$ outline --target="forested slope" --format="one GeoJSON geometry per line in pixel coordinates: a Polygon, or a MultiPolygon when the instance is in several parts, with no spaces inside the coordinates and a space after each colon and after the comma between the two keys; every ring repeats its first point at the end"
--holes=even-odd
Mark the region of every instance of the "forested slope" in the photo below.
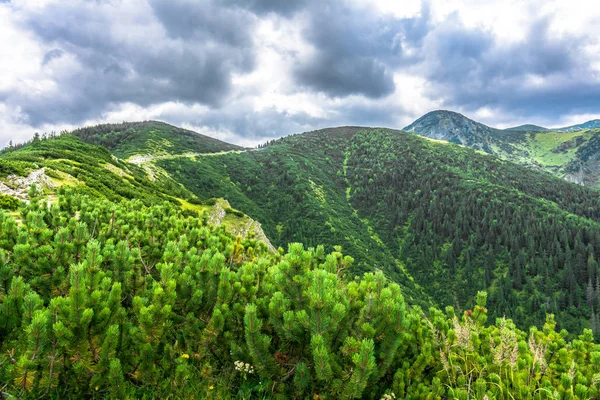
{"type": "Polygon", "coordinates": [[[101,147],[85,143],[73,134],[39,140],[0,153],[0,182],[11,185],[35,171],[44,185],[28,192],[29,204],[17,201],[18,210],[0,215],[0,395],[19,398],[283,398],[546,399],[591,399],[600,396],[600,347],[593,341],[598,332],[599,294],[597,252],[600,247],[600,209],[595,191],[462,147],[391,130],[344,127],[291,136],[252,151],[219,153],[209,156],[181,151],[148,161],[166,172],[152,180],[145,169],[120,160],[101,147]],[[233,236],[227,218],[246,218],[238,209],[261,221],[269,238],[283,248],[276,252],[257,236],[233,236]],[[205,211],[220,205],[221,226],[214,227],[205,211]]]}
{"type": "Polygon", "coordinates": [[[470,308],[477,290],[489,290],[489,308],[492,316],[511,316],[520,326],[541,325],[547,312],[555,313],[560,326],[579,333],[586,326],[598,333],[600,286],[598,282],[598,259],[600,247],[600,201],[595,191],[458,146],[432,141],[397,131],[339,127],[281,139],[258,151],[192,159],[156,161],[176,180],[202,198],[225,197],[236,207],[262,222],[267,234],[277,246],[295,240],[309,244],[341,245],[356,261],[355,273],[379,268],[408,287],[414,284],[415,298],[422,291],[439,304],[452,304],[461,309],[470,308]]]}

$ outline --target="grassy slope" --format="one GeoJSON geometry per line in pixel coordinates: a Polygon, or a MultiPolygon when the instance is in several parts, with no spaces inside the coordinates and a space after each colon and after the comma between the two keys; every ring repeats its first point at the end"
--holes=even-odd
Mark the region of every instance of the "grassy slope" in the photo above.
{"type": "Polygon", "coordinates": [[[73,131],[74,135],[89,143],[103,145],[119,158],[125,159],[134,155],[155,155],[178,154],[191,152],[204,153],[211,153],[234,150],[241,150],[241,147],[223,142],[219,140],[161,122],[155,121],[148,121],[144,122],[137,122],[117,124],[106,124],[83,128],[73,131]]]}
{"type": "Polygon", "coordinates": [[[428,113],[405,128],[406,131],[429,137],[442,138],[453,143],[457,143],[495,155],[508,160],[540,170],[549,172],[561,178],[589,186],[600,188],[600,168],[593,160],[600,155],[600,131],[593,122],[566,129],[552,130],[533,125],[527,125],[501,130],[493,128],[469,119],[463,115],[453,112],[439,110],[428,113]]]}
{"type": "Polygon", "coordinates": [[[152,202],[162,201],[171,199],[159,188],[158,184],[149,181],[145,172],[140,168],[116,159],[109,151],[102,147],[88,144],[71,135],[63,135],[58,137],[39,141],[28,144],[18,150],[5,152],[0,155],[0,161],[10,165],[24,166],[18,171],[14,171],[15,175],[26,176],[30,172],[44,167],[51,180],[57,187],[64,186],[76,186],[78,190],[99,197],[103,197],[117,201],[121,199],[139,198],[148,204],[152,202]]]}
{"type": "MultiPolygon", "coordinates": [[[[51,139],[36,141],[14,151],[6,151],[0,154],[0,180],[10,184],[7,176],[11,174],[18,176],[25,177],[31,172],[44,168],[46,181],[41,184],[41,188],[51,202],[56,198],[56,192],[67,186],[77,192],[88,194],[96,198],[106,198],[113,201],[136,198],[148,205],[166,201],[180,205],[183,209],[199,215],[206,213],[206,217],[218,225],[222,224],[230,232],[241,233],[243,237],[256,234],[260,236],[262,232],[254,227],[247,229],[253,221],[245,215],[231,208],[225,200],[218,199],[205,204],[198,204],[197,197],[164,174],[158,175],[155,180],[150,180],[146,170],[134,164],[123,161],[115,157],[104,147],[85,143],[74,135],[66,134],[51,139]],[[217,216],[224,213],[222,218],[217,216]]],[[[203,149],[221,150],[221,147],[213,147],[212,143],[203,149]]],[[[174,136],[169,139],[176,143],[182,143],[174,136]]],[[[196,149],[202,148],[197,141],[196,149]]]]}
{"type": "Polygon", "coordinates": [[[570,178],[573,172],[583,168],[582,178],[570,179],[588,186],[600,187],[600,181],[597,177],[598,173],[593,166],[586,165],[587,160],[585,156],[598,150],[594,144],[600,133],[600,129],[573,132],[558,132],[554,131],[542,132],[527,132],[525,136],[526,140],[517,142],[508,139],[493,148],[495,154],[508,160],[549,172],[562,178],[570,178]]]}

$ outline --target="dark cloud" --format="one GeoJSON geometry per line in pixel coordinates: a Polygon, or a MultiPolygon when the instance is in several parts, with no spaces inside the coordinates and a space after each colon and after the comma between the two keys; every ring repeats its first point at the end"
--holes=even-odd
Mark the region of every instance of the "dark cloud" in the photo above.
{"type": "Polygon", "coordinates": [[[304,36],[315,49],[315,55],[305,60],[300,60],[294,74],[298,84],[317,92],[321,92],[334,97],[342,97],[350,95],[363,95],[370,98],[378,98],[386,96],[394,92],[396,88],[393,79],[393,70],[411,58],[402,51],[407,46],[418,45],[429,31],[429,6],[425,2],[420,16],[412,18],[396,18],[392,16],[379,14],[367,9],[352,7],[344,2],[329,2],[316,4],[310,8],[309,23],[305,30],[304,36]]]}
{"type": "Polygon", "coordinates": [[[593,69],[584,47],[597,40],[593,29],[580,36],[553,33],[550,18],[532,16],[524,39],[517,42],[505,42],[493,32],[480,26],[466,27],[455,13],[440,23],[432,20],[429,2],[424,0],[420,15],[410,18],[399,18],[350,1],[285,0],[157,0],[105,1],[73,0],[30,8],[25,3],[13,2],[2,8],[14,12],[16,22],[30,35],[35,35],[43,48],[41,85],[26,78],[13,86],[0,88],[0,101],[26,124],[36,127],[46,124],[80,123],[88,119],[97,119],[129,102],[144,107],[171,101],[190,106],[200,104],[209,108],[189,107],[190,111],[165,115],[161,118],[177,124],[188,123],[233,132],[244,137],[269,137],[334,125],[380,125],[393,127],[396,119],[405,110],[391,109],[392,95],[405,89],[396,85],[393,78],[395,72],[421,77],[426,82],[424,95],[448,108],[471,113],[486,106],[522,121],[524,117],[552,121],[573,113],[597,113],[600,105],[599,73],[593,69]],[[263,87],[250,85],[233,88],[232,77],[255,71],[259,59],[256,28],[263,19],[272,20],[275,28],[290,23],[302,25],[302,38],[312,47],[308,57],[296,43],[283,43],[274,50],[288,52],[281,57],[295,60],[290,76],[296,87],[287,88],[288,77],[274,76],[274,81],[282,81],[284,94],[320,93],[337,101],[321,103],[326,119],[269,108],[256,112],[244,96],[261,96],[263,87]]]}
{"type": "Polygon", "coordinates": [[[216,0],[148,0],[155,14],[171,36],[176,38],[189,39],[234,47],[242,50],[252,46],[251,34],[247,30],[253,26],[254,18],[252,14],[241,8],[230,8],[224,7],[216,0]]]}
{"type": "Polygon", "coordinates": [[[53,60],[61,57],[64,53],[62,50],[58,49],[52,49],[45,54],[43,58],[42,65],[46,65],[47,64],[53,60]]]}
{"type": "Polygon", "coordinates": [[[481,28],[466,28],[455,15],[429,32],[422,49],[422,71],[430,83],[430,95],[444,99],[446,107],[473,111],[485,106],[519,117],[550,119],[575,113],[597,112],[600,102],[600,85],[594,72],[585,60],[583,46],[590,43],[590,38],[570,35],[555,37],[550,30],[550,19],[543,17],[532,21],[526,36],[522,41],[506,44],[492,33],[481,28]]]}
{"type": "Polygon", "coordinates": [[[316,0],[223,0],[223,3],[227,5],[233,5],[251,10],[257,14],[262,15],[270,13],[273,13],[287,17],[291,16],[295,13],[303,9],[307,5],[316,0]]]}
{"type": "MultiPolygon", "coordinates": [[[[124,11],[105,3],[83,2],[62,2],[22,15],[24,24],[51,49],[44,58],[44,64],[59,56],[70,55],[80,66],[69,74],[59,74],[56,81],[61,93],[53,93],[50,98],[22,93],[15,99],[31,125],[35,126],[45,123],[69,122],[76,123],[99,115],[115,104],[131,102],[144,106],[170,101],[177,101],[189,104],[203,104],[215,107],[221,106],[230,93],[232,74],[246,72],[255,66],[255,50],[251,41],[254,18],[250,13],[241,9],[230,10],[219,7],[216,0],[203,2],[154,0],[151,5],[160,22],[153,19],[151,13],[139,18],[139,26],[126,26],[126,19],[115,19],[114,15],[124,11]],[[147,39],[138,33],[139,28],[148,32],[147,39]]],[[[127,3],[113,3],[122,6],[127,3]]]]}
{"type": "Polygon", "coordinates": [[[338,58],[333,55],[324,53],[319,55],[297,69],[296,78],[298,82],[316,91],[325,93],[335,97],[342,97],[354,94],[361,94],[373,98],[379,98],[394,92],[395,86],[392,75],[385,64],[374,58],[357,56],[353,59],[347,58],[338,58]]]}

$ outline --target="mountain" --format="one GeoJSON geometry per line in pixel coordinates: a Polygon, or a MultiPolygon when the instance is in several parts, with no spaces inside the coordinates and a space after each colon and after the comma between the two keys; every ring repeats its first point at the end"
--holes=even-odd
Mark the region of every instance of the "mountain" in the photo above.
{"type": "Polygon", "coordinates": [[[435,139],[442,140],[475,148],[490,153],[493,138],[500,135],[500,131],[469,119],[463,115],[455,112],[443,110],[438,110],[426,114],[402,130],[435,139]]]}
{"type": "Polygon", "coordinates": [[[550,130],[530,124],[504,130],[495,129],[469,119],[461,114],[447,111],[434,111],[423,116],[403,130],[423,136],[450,141],[492,154],[501,158],[527,166],[531,168],[549,172],[559,177],[580,184],[600,188],[600,165],[596,161],[600,156],[600,149],[597,145],[597,137],[600,131],[598,120],[571,127],[550,130]]]}
{"type": "MultiPolygon", "coordinates": [[[[492,316],[509,315],[521,326],[543,323],[546,312],[552,311],[561,325],[575,332],[588,325],[592,310],[584,297],[590,280],[595,285],[597,269],[589,270],[588,262],[599,257],[595,250],[600,248],[600,201],[596,192],[468,148],[397,131],[355,127],[339,127],[290,136],[255,150],[230,150],[226,144],[210,148],[208,153],[190,152],[174,145],[153,150],[144,136],[139,134],[140,151],[113,146],[113,152],[129,157],[126,163],[102,147],[81,142],[81,136],[92,142],[91,135],[65,135],[32,143],[0,155],[0,165],[18,172],[13,175],[46,177],[53,185],[41,184],[48,194],[67,186],[80,193],[114,200],[138,198],[148,205],[167,201],[192,211],[219,216],[219,223],[239,214],[250,222],[228,223],[230,231],[258,222],[266,242],[277,247],[298,241],[312,247],[323,245],[330,252],[339,244],[355,261],[351,273],[360,274],[379,269],[402,286],[405,295],[414,305],[453,304],[459,309],[469,309],[479,289],[489,293],[489,309],[492,316]],[[216,209],[217,199],[228,202],[216,209]],[[542,289],[538,277],[545,276],[542,289]]],[[[161,140],[178,144],[191,133],[169,128],[161,140]]],[[[109,127],[111,137],[130,136],[135,123],[109,127]]],[[[194,136],[196,149],[207,148],[201,136],[194,136]]],[[[5,174],[4,185],[15,187],[15,180],[5,174]]],[[[446,114],[455,119],[459,114],[446,114]]]]}
{"type": "Polygon", "coordinates": [[[505,129],[505,130],[510,131],[516,131],[535,132],[543,132],[550,131],[550,129],[535,125],[531,124],[524,124],[526,125],[522,125],[505,129]]]}
{"type": "MultiPolygon", "coordinates": [[[[168,127],[160,133],[134,131],[144,124],[126,123],[88,134],[68,134],[35,140],[0,153],[0,182],[25,200],[16,211],[0,212],[0,368],[1,396],[13,398],[185,398],[468,398],[472,395],[481,398],[531,398],[546,391],[562,398],[594,398],[600,395],[597,384],[600,324],[600,200],[596,191],[470,148],[389,129],[338,127],[289,136],[250,151],[168,127]],[[119,138],[123,135],[137,143],[139,150],[119,138]],[[83,141],[103,141],[109,149],[83,141]],[[40,187],[23,193],[30,182],[40,187]],[[182,144],[189,139],[195,144],[189,149],[182,144]]],[[[0,197],[0,207],[14,208],[14,195],[0,197]]],[[[501,142],[490,141],[493,152],[501,142]]]]}
{"type": "Polygon", "coordinates": [[[592,120],[585,122],[586,123],[561,128],[553,129],[554,131],[563,132],[572,132],[585,130],[594,129],[600,128],[600,119],[595,119],[597,120],[592,120]]]}

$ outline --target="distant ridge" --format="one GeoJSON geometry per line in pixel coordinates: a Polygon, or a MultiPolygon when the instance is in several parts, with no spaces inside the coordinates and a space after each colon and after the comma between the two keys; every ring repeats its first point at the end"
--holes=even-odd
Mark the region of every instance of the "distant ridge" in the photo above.
{"type": "Polygon", "coordinates": [[[244,149],[240,146],[233,145],[193,131],[181,128],[159,121],[144,121],[140,122],[127,122],[116,124],[103,124],[76,129],[72,133],[85,142],[104,146],[118,157],[125,159],[134,155],[156,155],[179,154],[191,152],[204,153],[213,153],[225,151],[239,150],[244,149]]]}
{"type": "Polygon", "coordinates": [[[600,128],[600,119],[594,119],[596,120],[591,120],[581,124],[565,127],[556,129],[552,129],[555,131],[562,132],[573,132],[583,130],[600,128]]]}
{"type": "Polygon", "coordinates": [[[547,171],[566,180],[588,186],[600,187],[600,165],[596,160],[600,159],[600,119],[592,120],[581,124],[560,128],[547,128],[531,124],[522,125],[502,130],[496,129],[468,118],[461,114],[445,110],[437,110],[426,114],[404,128],[405,131],[431,138],[443,140],[480,150],[504,159],[525,165],[535,169],[547,171]]]}
{"type": "Polygon", "coordinates": [[[522,125],[505,129],[507,131],[518,131],[537,132],[545,132],[550,131],[550,129],[536,125],[530,124],[525,124],[523,125],[522,125]]]}

